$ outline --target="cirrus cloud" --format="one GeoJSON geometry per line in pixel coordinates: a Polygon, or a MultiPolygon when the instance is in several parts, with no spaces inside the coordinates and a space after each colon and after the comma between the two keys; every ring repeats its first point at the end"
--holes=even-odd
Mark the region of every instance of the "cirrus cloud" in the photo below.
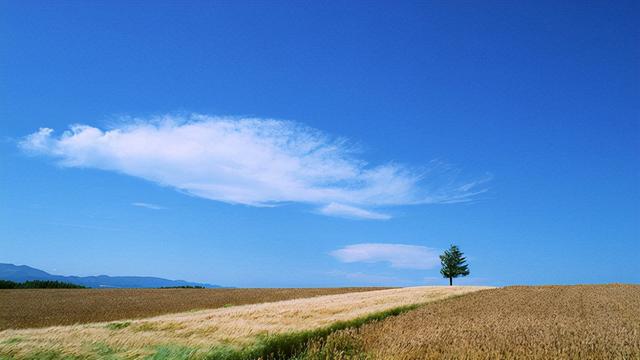
{"type": "Polygon", "coordinates": [[[166,207],[154,204],[142,202],[135,202],[130,204],[133,206],[149,209],[152,210],[164,210],[167,208],[166,207]]]}
{"type": "Polygon", "coordinates": [[[335,203],[331,203],[323,207],[318,211],[322,214],[330,216],[335,216],[349,218],[364,219],[377,220],[387,220],[391,218],[391,216],[386,214],[379,213],[355,207],[342,204],[335,203]]]}
{"type": "Polygon", "coordinates": [[[87,125],[73,125],[59,136],[55,136],[52,128],[42,128],[22,140],[20,146],[28,152],[52,156],[63,167],[93,168],[122,173],[174,188],[195,196],[228,203],[256,206],[272,206],[289,202],[303,203],[317,206],[323,215],[380,220],[391,218],[375,209],[406,205],[464,202],[485,191],[482,181],[457,182],[455,171],[437,162],[418,168],[392,163],[373,165],[367,163],[347,140],[330,136],[318,130],[293,122],[269,119],[218,117],[194,114],[186,116],[165,116],[148,119],[134,119],[106,130],[87,125]]]}

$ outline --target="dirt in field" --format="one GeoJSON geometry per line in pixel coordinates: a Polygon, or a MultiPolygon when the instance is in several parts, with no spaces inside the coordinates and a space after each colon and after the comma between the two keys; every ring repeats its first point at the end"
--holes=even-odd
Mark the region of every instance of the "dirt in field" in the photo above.
{"type": "Polygon", "coordinates": [[[0,290],[0,330],[52,326],[140,318],[199,309],[207,309],[238,305],[252,304],[327,295],[385,289],[380,287],[352,287],[350,288],[290,288],[268,289],[20,289],[0,290]]]}
{"type": "Polygon", "coordinates": [[[481,291],[461,297],[430,304],[413,311],[356,329],[349,329],[333,333],[326,341],[313,343],[307,355],[308,359],[520,359],[640,359],[640,285],[585,285],[581,286],[554,286],[510,287],[481,291]]]}

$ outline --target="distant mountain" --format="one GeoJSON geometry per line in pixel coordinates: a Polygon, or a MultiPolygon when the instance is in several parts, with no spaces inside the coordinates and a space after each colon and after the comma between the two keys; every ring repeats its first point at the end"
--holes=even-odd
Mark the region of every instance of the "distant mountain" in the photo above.
{"type": "Polygon", "coordinates": [[[16,282],[22,282],[32,280],[46,280],[67,282],[93,288],[152,288],[165,287],[188,286],[201,286],[207,288],[218,288],[222,286],[203,283],[188,282],[181,280],[171,280],[154,277],[126,276],[109,276],[105,275],[81,277],[77,276],[69,276],[53,275],[41,270],[24,265],[19,265],[0,263],[0,280],[8,280],[16,282]]]}

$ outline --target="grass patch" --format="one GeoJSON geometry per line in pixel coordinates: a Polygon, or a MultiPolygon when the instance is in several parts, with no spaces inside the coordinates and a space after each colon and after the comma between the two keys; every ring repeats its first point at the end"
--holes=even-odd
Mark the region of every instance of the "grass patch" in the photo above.
{"type": "Polygon", "coordinates": [[[143,322],[132,325],[134,326],[130,329],[133,331],[138,331],[142,332],[147,331],[174,331],[184,329],[185,325],[180,323],[174,322],[143,322]]]}
{"type": "Polygon", "coordinates": [[[123,329],[131,325],[131,322],[117,322],[115,323],[110,323],[106,325],[107,328],[111,330],[118,330],[123,329]]]}
{"type": "Polygon", "coordinates": [[[229,345],[219,345],[214,348],[208,352],[203,356],[204,359],[229,360],[243,359],[242,354],[240,350],[229,345]]]}
{"type": "Polygon", "coordinates": [[[119,360],[122,358],[118,354],[117,350],[102,342],[92,344],[92,349],[99,359],[104,360],[119,360]]]}
{"type": "Polygon", "coordinates": [[[226,304],[225,305],[224,303],[223,308],[227,308],[235,306],[233,305],[235,304],[228,303],[226,304]]]}
{"type": "Polygon", "coordinates": [[[9,338],[1,342],[1,344],[6,345],[15,344],[20,342],[24,340],[23,339],[22,337],[11,337],[13,338],[9,338]]]}
{"type": "Polygon", "coordinates": [[[63,354],[62,352],[53,350],[49,350],[45,351],[42,351],[34,353],[28,356],[27,359],[32,360],[81,360],[81,357],[67,354],[63,354]]]}
{"type": "Polygon", "coordinates": [[[197,358],[196,357],[198,350],[190,347],[173,345],[164,345],[156,348],[156,352],[153,354],[145,358],[147,360],[185,360],[197,358]]]}

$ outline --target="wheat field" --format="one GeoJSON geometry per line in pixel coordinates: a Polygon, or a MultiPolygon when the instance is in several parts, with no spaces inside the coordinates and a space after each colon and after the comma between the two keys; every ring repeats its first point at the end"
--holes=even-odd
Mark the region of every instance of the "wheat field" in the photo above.
{"type": "Polygon", "coordinates": [[[105,323],[96,323],[35,329],[5,330],[0,332],[0,355],[16,358],[27,358],[50,353],[89,358],[99,357],[99,352],[107,348],[110,352],[126,358],[135,358],[151,355],[158,346],[167,345],[187,347],[204,351],[220,345],[237,347],[248,346],[259,336],[312,329],[403,306],[430,302],[481,290],[487,287],[438,287],[432,286],[382,290],[323,296],[310,298],[171,314],[143,319],[105,323]]]}
{"type": "Polygon", "coordinates": [[[515,286],[478,292],[461,297],[431,304],[403,314],[359,327],[337,331],[322,339],[312,343],[303,359],[309,360],[340,359],[392,359],[396,360],[435,359],[640,359],[640,285],[580,285],[576,286],[515,286]]]}
{"type": "Polygon", "coordinates": [[[232,305],[244,305],[353,292],[359,292],[386,289],[371,287],[348,287],[344,288],[249,288],[183,289],[12,289],[0,290],[0,330],[9,329],[31,328],[99,322],[148,317],[194,310],[212,309],[232,305]]]}

